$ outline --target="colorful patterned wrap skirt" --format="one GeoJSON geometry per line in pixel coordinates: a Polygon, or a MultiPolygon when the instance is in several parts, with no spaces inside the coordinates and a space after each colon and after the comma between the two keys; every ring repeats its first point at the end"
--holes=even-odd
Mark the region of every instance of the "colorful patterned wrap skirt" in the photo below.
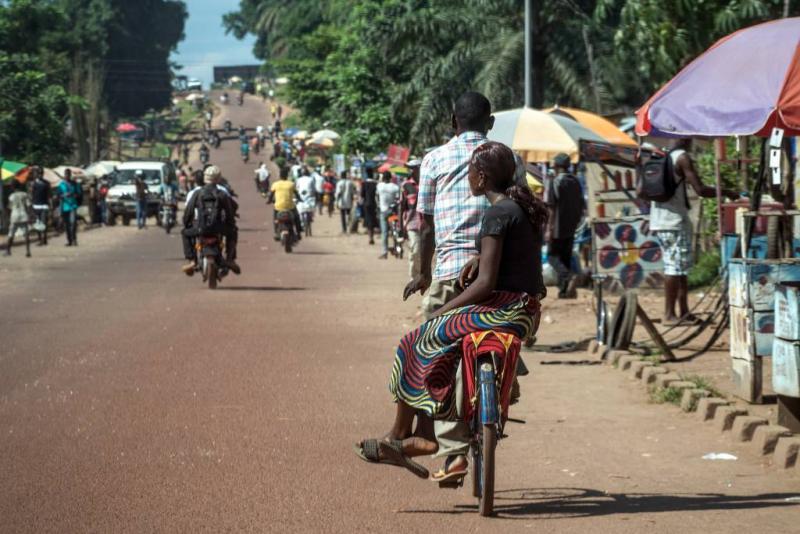
{"type": "Polygon", "coordinates": [[[491,299],[483,303],[459,308],[429,320],[403,337],[396,351],[389,387],[395,401],[401,401],[434,417],[449,409],[449,397],[454,385],[455,372],[461,357],[462,339],[469,334],[489,330],[513,335],[524,341],[538,327],[539,311],[539,299],[525,293],[495,292],[491,299]]]}

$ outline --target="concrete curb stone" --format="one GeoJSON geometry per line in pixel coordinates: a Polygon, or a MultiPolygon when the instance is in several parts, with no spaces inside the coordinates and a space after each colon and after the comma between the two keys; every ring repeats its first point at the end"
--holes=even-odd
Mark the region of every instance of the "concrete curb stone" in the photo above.
{"type": "Polygon", "coordinates": [[[695,389],[684,389],[680,407],[685,412],[691,412],[696,410],[700,400],[711,395],[707,390],[694,388],[695,389]]]}
{"type": "Polygon", "coordinates": [[[618,360],[618,369],[622,371],[628,370],[632,363],[641,360],[641,357],[637,355],[627,355],[621,356],[618,360]]]}
{"type": "Polygon", "coordinates": [[[606,363],[610,365],[617,365],[619,361],[623,356],[627,356],[632,354],[625,351],[608,349],[606,347],[605,351],[606,357],[606,363]]]}
{"type": "Polygon", "coordinates": [[[670,372],[669,373],[658,375],[655,380],[654,385],[656,389],[667,388],[671,382],[676,382],[681,380],[680,376],[676,373],[670,372]]]}
{"type": "Polygon", "coordinates": [[[774,450],[773,463],[778,467],[784,469],[788,469],[796,466],[800,466],[800,462],[798,462],[798,457],[800,453],[800,436],[794,436],[790,437],[779,437],[774,450]]]}
{"type": "Polygon", "coordinates": [[[739,416],[745,416],[749,413],[747,411],[733,406],[719,406],[714,414],[714,422],[718,429],[722,432],[728,431],[732,428],[735,418],[739,416]]]}
{"type": "Polygon", "coordinates": [[[680,380],[676,381],[670,382],[666,387],[670,389],[674,389],[683,391],[692,389],[696,387],[696,384],[693,382],[680,380]]]}
{"type": "Polygon", "coordinates": [[[729,405],[728,401],[724,399],[716,397],[708,397],[704,398],[701,398],[698,402],[696,411],[702,421],[707,421],[715,419],[715,414],[718,408],[729,405]]]}
{"type": "Polygon", "coordinates": [[[745,415],[741,415],[736,417],[735,418],[731,430],[731,438],[736,442],[746,442],[752,440],[755,431],[758,426],[769,425],[767,419],[761,417],[745,415]]]}
{"type": "Polygon", "coordinates": [[[598,342],[597,339],[593,339],[591,340],[590,340],[586,350],[586,355],[591,357],[597,355],[600,347],[598,342]]]}
{"type": "Polygon", "coordinates": [[[632,362],[629,368],[629,377],[633,379],[640,379],[642,375],[643,370],[650,367],[654,367],[652,363],[645,360],[640,361],[632,362]]]}
{"type": "Polygon", "coordinates": [[[665,374],[669,372],[665,367],[657,366],[650,367],[642,369],[641,378],[642,382],[646,385],[653,383],[658,375],[665,374]]]}
{"type": "Polygon", "coordinates": [[[763,455],[768,455],[774,453],[778,440],[782,437],[788,437],[792,436],[792,432],[784,426],[767,424],[756,427],[752,438],[752,442],[758,454],[763,455]]]}

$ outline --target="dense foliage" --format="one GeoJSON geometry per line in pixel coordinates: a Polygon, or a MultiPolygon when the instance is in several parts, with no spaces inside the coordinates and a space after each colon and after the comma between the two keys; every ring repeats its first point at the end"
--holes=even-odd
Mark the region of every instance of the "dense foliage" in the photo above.
{"type": "MultiPolygon", "coordinates": [[[[448,132],[452,101],[463,91],[476,88],[489,96],[497,110],[523,106],[524,0],[332,0],[326,3],[310,0],[241,0],[239,10],[226,16],[225,24],[236,36],[256,35],[256,54],[283,75],[290,77],[289,97],[311,125],[326,124],[345,133],[350,149],[382,150],[390,140],[420,147],[438,143],[448,132]]],[[[635,108],[676,71],[720,37],[750,23],[782,16],[788,5],[785,0],[533,0],[533,106],[571,105],[604,113],[635,108]]]]}
{"type": "Polygon", "coordinates": [[[0,0],[0,148],[5,158],[46,164],[61,163],[75,149],[78,161],[83,163],[100,156],[111,120],[121,116],[138,116],[150,109],[160,109],[170,103],[172,74],[168,56],[182,38],[186,10],[183,1],[171,0],[0,0]]]}

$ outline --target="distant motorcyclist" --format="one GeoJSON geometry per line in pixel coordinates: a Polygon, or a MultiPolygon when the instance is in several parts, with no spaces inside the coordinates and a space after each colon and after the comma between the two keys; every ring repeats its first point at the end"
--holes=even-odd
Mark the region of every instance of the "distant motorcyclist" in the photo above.
{"type": "Polygon", "coordinates": [[[236,250],[238,238],[238,231],[235,220],[235,206],[229,191],[220,183],[222,179],[220,169],[213,165],[206,168],[203,177],[198,186],[190,192],[187,196],[183,222],[184,228],[181,233],[185,258],[190,262],[182,267],[183,272],[189,276],[193,275],[197,265],[197,258],[194,243],[195,239],[206,232],[213,231],[218,232],[225,236],[226,242],[226,262],[229,269],[237,275],[242,272],[236,261],[236,250]],[[217,229],[204,229],[199,226],[199,209],[217,209],[216,217],[220,224],[217,229]]]}
{"type": "Polygon", "coordinates": [[[268,202],[274,204],[274,224],[276,232],[276,239],[279,239],[277,229],[277,216],[279,212],[288,211],[293,214],[294,225],[297,240],[301,239],[302,227],[299,212],[297,208],[296,202],[302,202],[303,200],[298,193],[294,183],[289,178],[288,168],[282,167],[280,171],[280,179],[272,184],[269,195],[268,202]]]}
{"type": "Polygon", "coordinates": [[[208,146],[204,143],[200,146],[199,152],[200,160],[204,165],[207,164],[210,158],[210,155],[208,146]]]}
{"type": "Polygon", "coordinates": [[[229,101],[229,97],[227,92],[224,92],[220,98],[220,100],[223,105],[227,105],[229,101]]]}

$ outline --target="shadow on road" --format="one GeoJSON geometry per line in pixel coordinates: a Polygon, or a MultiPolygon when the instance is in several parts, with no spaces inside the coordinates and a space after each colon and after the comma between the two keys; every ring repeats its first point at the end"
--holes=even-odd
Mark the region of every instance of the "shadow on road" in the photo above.
{"type": "MultiPolygon", "coordinates": [[[[498,517],[509,519],[565,519],[579,517],[594,517],[621,514],[731,510],[742,510],[794,506],[800,503],[785,500],[789,498],[797,498],[798,493],[771,493],[748,496],[716,494],[662,494],[610,493],[586,488],[547,488],[543,489],[518,489],[495,492],[495,512],[498,517]]],[[[475,505],[456,505],[453,510],[405,510],[400,513],[449,514],[478,513],[477,501],[475,505]]]]}
{"type": "Polygon", "coordinates": [[[332,255],[334,254],[330,252],[312,251],[294,251],[293,254],[302,255],[321,255],[319,256],[328,255],[332,255]]]}
{"type": "Polygon", "coordinates": [[[263,286],[220,286],[222,287],[217,287],[216,291],[304,291],[308,289],[304,287],[285,287],[263,286]]]}

